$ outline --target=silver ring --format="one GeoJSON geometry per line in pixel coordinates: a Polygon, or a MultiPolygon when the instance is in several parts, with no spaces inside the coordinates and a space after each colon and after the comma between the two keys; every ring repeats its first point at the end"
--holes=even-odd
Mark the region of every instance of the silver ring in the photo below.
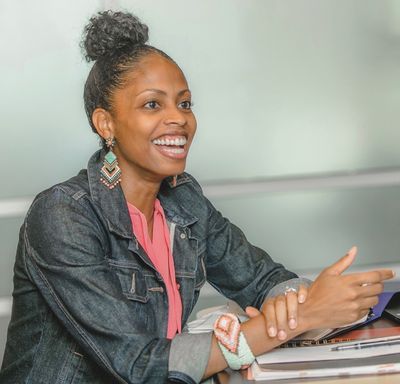
{"type": "Polygon", "coordinates": [[[293,292],[297,293],[299,291],[296,288],[287,286],[285,289],[285,293],[284,291],[285,297],[289,292],[293,292]]]}

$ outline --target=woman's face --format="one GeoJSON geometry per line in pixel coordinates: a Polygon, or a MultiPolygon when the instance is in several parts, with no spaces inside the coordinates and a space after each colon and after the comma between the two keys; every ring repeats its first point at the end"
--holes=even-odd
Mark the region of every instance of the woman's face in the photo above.
{"type": "Polygon", "coordinates": [[[149,181],[159,181],[168,176],[180,174],[184,171],[188,151],[196,129],[196,120],[191,108],[191,95],[185,78],[178,66],[169,60],[157,54],[149,54],[142,59],[131,72],[126,75],[126,85],[114,92],[111,114],[116,142],[114,149],[123,172],[127,171],[149,181]]]}

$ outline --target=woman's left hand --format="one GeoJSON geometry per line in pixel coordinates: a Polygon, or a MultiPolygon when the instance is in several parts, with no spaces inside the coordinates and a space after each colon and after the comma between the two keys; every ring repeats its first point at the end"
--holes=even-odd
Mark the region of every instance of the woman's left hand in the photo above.
{"type": "Polygon", "coordinates": [[[285,340],[287,336],[286,328],[293,329],[297,328],[297,320],[298,304],[304,303],[307,297],[308,289],[305,285],[300,285],[298,291],[294,290],[289,290],[284,293],[286,294],[279,295],[265,300],[261,308],[261,312],[257,309],[253,307],[247,307],[246,310],[247,315],[251,318],[256,316],[262,313],[265,319],[266,331],[269,337],[278,337],[279,340],[285,340]]]}

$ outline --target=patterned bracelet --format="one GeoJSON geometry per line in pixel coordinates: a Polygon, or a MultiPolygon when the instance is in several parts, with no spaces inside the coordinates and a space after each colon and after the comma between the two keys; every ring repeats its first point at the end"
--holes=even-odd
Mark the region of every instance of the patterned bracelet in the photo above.
{"type": "Polygon", "coordinates": [[[214,325],[214,333],[218,342],[218,344],[229,367],[234,370],[244,369],[249,367],[254,362],[255,358],[247,343],[246,339],[240,329],[240,323],[238,317],[231,313],[227,313],[220,316],[216,321],[214,325]]]}

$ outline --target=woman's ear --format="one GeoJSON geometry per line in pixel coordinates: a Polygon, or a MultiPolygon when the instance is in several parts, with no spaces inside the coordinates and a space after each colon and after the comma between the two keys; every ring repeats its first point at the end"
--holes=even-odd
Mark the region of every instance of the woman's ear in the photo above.
{"type": "Polygon", "coordinates": [[[93,111],[92,116],[92,122],[96,129],[98,134],[104,139],[111,138],[109,137],[114,138],[114,129],[113,125],[112,118],[109,112],[102,108],[97,108],[93,111]]]}

